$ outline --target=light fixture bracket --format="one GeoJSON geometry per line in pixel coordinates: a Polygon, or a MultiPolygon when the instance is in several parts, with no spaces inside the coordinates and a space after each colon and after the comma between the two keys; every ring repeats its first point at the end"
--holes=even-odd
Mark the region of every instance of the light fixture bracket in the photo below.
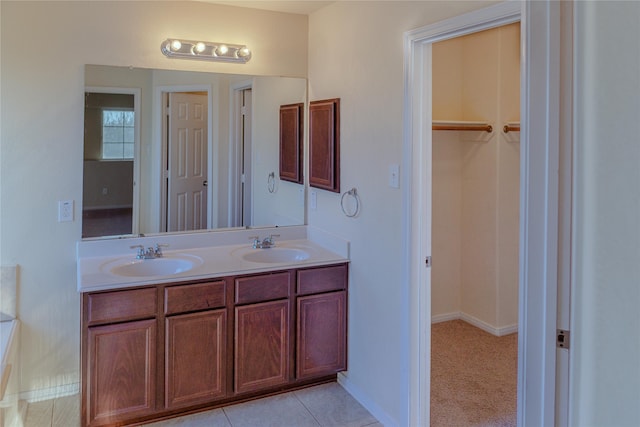
{"type": "Polygon", "coordinates": [[[161,50],[164,55],[171,58],[193,59],[200,60],[217,61],[241,63],[247,63],[251,58],[251,51],[244,45],[188,40],[170,38],[161,43],[161,50]]]}

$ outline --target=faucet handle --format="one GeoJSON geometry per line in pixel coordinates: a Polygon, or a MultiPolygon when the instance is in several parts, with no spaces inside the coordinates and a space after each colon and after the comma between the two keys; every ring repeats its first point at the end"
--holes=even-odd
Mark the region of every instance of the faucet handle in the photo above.
{"type": "Polygon", "coordinates": [[[163,256],[162,249],[170,246],[169,244],[162,244],[156,243],[155,247],[153,251],[156,257],[161,257],[163,256]]]}
{"type": "Polygon", "coordinates": [[[253,248],[258,248],[260,244],[260,240],[259,236],[253,236],[249,237],[249,240],[252,240],[253,244],[253,248]]]}
{"type": "Polygon", "coordinates": [[[278,234],[272,234],[267,238],[265,238],[265,240],[271,243],[273,243],[273,238],[276,237],[280,237],[280,235],[278,234]]]}
{"type": "Polygon", "coordinates": [[[137,252],[136,257],[139,258],[143,257],[145,249],[143,245],[134,245],[130,246],[130,249],[137,249],[137,252]]]}

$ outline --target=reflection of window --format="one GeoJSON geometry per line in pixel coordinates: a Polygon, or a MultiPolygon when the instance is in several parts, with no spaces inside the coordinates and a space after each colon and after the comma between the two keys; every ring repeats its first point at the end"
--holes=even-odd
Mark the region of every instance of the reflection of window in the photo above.
{"type": "Polygon", "coordinates": [[[110,110],[106,109],[102,111],[102,159],[133,159],[134,155],[134,128],[135,122],[134,111],[120,110],[110,110]]]}

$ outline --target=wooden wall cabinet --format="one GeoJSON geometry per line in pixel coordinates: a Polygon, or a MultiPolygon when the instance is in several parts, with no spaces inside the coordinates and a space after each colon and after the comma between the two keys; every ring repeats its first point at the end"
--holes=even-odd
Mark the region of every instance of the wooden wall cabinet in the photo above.
{"type": "Polygon", "coordinates": [[[334,380],[337,372],[346,369],[347,293],[347,264],[334,265],[230,277],[208,281],[151,285],[134,289],[90,292],[82,295],[82,409],[81,426],[110,426],[134,424],[228,404],[247,399],[289,390],[312,384],[334,380]]]}
{"type": "Polygon", "coordinates": [[[309,182],[311,186],[339,193],[340,187],[340,98],[330,99],[310,102],[309,107],[309,182]]]}
{"type": "Polygon", "coordinates": [[[279,119],[280,126],[279,139],[279,175],[279,179],[301,184],[303,183],[303,119],[304,103],[298,103],[280,106],[279,119]]]}

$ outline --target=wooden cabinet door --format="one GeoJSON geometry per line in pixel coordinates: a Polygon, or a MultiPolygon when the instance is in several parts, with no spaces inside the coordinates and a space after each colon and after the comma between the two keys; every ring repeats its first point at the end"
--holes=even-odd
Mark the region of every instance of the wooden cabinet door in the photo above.
{"type": "Polygon", "coordinates": [[[309,182],[311,186],[339,193],[340,189],[340,98],[331,99],[309,102],[309,182]]]}
{"type": "Polygon", "coordinates": [[[346,291],[335,292],[299,297],[297,301],[298,318],[297,323],[297,346],[296,375],[298,379],[305,379],[325,375],[329,375],[346,369],[346,291]]]}
{"type": "Polygon", "coordinates": [[[179,315],[166,318],[165,371],[165,408],[172,409],[211,401],[225,396],[226,386],[226,309],[179,315]]]}
{"type": "Polygon", "coordinates": [[[269,387],[287,383],[289,379],[289,303],[288,299],[235,307],[235,326],[234,389],[236,393],[251,392],[269,387]]]}
{"type": "Polygon", "coordinates": [[[303,183],[303,117],[304,103],[299,103],[280,106],[280,136],[279,175],[280,179],[301,184],[303,183]]]}
{"type": "Polygon", "coordinates": [[[150,414],[155,411],[156,391],[156,347],[157,323],[155,319],[150,319],[88,328],[88,387],[90,391],[88,397],[88,417],[87,424],[92,425],[114,424],[119,421],[150,414]]]}

